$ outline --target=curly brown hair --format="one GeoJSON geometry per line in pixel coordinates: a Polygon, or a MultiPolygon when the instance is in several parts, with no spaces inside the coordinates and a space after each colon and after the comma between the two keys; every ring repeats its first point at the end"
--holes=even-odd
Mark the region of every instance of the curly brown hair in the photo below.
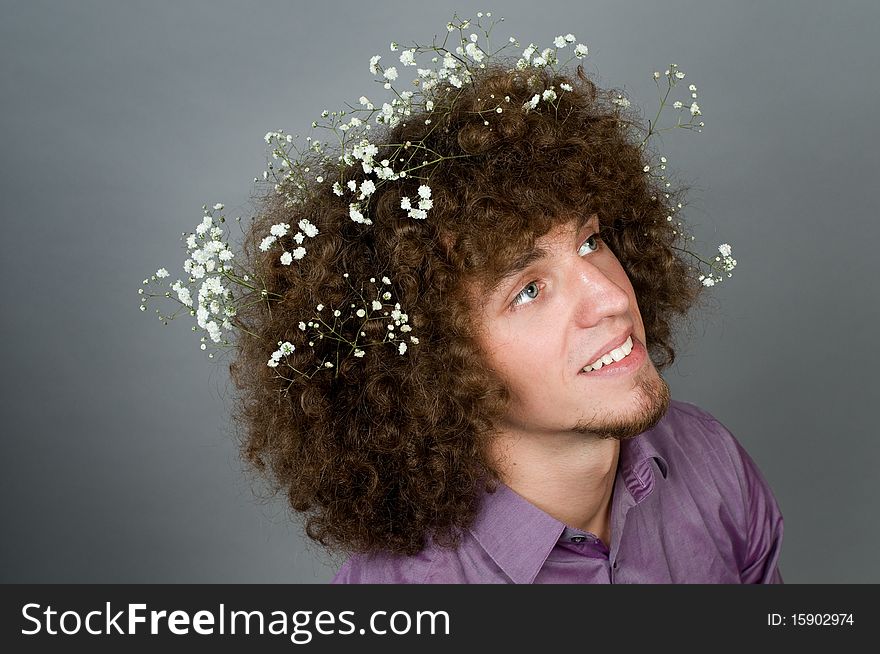
{"type": "MultiPolygon", "coordinates": [[[[486,366],[476,339],[475,307],[518,256],[557,224],[598,214],[602,236],[630,278],[644,323],[649,354],[660,371],[675,360],[673,323],[695,306],[702,287],[679,247],[682,236],[666,220],[681,197],[644,172],[647,154],[635,136],[642,128],[633,113],[611,101],[615,93],[601,90],[578,67],[575,77],[546,70],[520,71],[495,65],[476,72],[470,84],[437,88],[433,110],[413,115],[371,139],[381,150],[377,160],[393,155],[392,144],[419,143],[443,158],[407,177],[381,184],[370,199],[371,226],[350,219],[348,201],[325,186],[306,203],[292,206],[275,192],[263,198],[244,244],[245,257],[270,292],[282,299],[269,306],[256,301],[234,318],[242,331],[230,369],[237,391],[235,416],[244,460],[277,492],[284,490],[291,509],[303,518],[307,535],[331,551],[416,554],[431,540],[442,546],[457,546],[461,530],[476,517],[478,490],[494,488],[500,477],[487,458],[485,447],[510,399],[504,380],[486,366]],[[363,305],[342,273],[357,281],[387,275],[419,341],[402,357],[390,346],[368,348],[363,358],[348,357],[334,370],[286,381],[265,363],[280,341],[287,340],[297,346],[290,363],[303,371],[332,344],[326,341],[309,346],[298,322],[309,319],[319,302],[332,307],[363,305]],[[276,222],[296,223],[305,217],[320,229],[305,258],[287,267],[256,245],[276,222]],[[426,179],[434,201],[427,220],[413,220],[400,208],[403,195],[412,196],[426,179]],[[574,87],[555,103],[525,112],[519,108],[536,93],[564,83],[574,87]]],[[[366,179],[359,166],[347,167],[342,181],[366,179]]],[[[368,327],[373,341],[381,341],[385,327],[379,320],[368,327]]],[[[332,181],[340,176],[328,166],[326,177],[332,181]]]]}

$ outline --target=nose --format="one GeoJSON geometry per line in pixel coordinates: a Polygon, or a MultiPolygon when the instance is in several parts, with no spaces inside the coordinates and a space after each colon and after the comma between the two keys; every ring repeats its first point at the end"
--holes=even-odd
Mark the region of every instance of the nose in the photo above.
{"type": "Polygon", "coordinates": [[[619,270],[613,270],[611,266],[600,265],[581,259],[575,269],[575,273],[571,279],[574,317],[579,326],[592,327],[605,318],[624,315],[629,311],[631,299],[628,291],[631,286],[624,270],[618,265],[619,270]]]}

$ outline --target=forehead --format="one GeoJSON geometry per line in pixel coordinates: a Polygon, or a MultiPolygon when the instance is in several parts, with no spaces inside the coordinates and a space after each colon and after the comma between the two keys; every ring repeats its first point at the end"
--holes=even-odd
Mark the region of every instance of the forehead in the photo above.
{"type": "Polygon", "coordinates": [[[566,244],[579,234],[585,225],[591,221],[597,225],[598,219],[597,214],[578,214],[565,221],[558,222],[546,233],[537,238],[533,236],[529,238],[527,246],[514,252],[498,261],[494,270],[490,271],[483,284],[490,294],[496,292],[530,265],[547,257],[551,254],[554,245],[566,244]]]}

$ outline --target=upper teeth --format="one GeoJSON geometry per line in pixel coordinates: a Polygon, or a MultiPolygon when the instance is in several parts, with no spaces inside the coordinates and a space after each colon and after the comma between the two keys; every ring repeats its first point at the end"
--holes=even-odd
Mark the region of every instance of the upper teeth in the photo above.
{"type": "Polygon", "coordinates": [[[631,353],[633,346],[632,338],[630,335],[625,342],[620,346],[605,354],[590,365],[583,368],[582,371],[587,372],[594,370],[599,370],[603,365],[607,365],[621,360],[631,353]]]}

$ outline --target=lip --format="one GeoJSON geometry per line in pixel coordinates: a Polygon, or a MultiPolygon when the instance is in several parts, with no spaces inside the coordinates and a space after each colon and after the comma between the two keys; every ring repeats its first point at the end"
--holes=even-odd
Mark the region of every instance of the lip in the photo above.
{"type": "Polygon", "coordinates": [[[601,369],[588,372],[580,371],[577,375],[587,377],[615,377],[632,375],[642,367],[647,357],[647,351],[645,347],[637,338],[633,336],[633,347],[629,355],[619,361],[607,365],[603,365],[601,369]]]}
{"type": "MultiPolygon", "coordinates": [[[[632,335],[632,328],[630,328],[621,335],[612,338],[604,347],[596,352],[592,358],[582,365],[579,369],[580,370],[598,360],[601,356],[622,345],[628,337],[632,335]]],[[[634,344],[636,339],[634,338],[634,344]]]]}

